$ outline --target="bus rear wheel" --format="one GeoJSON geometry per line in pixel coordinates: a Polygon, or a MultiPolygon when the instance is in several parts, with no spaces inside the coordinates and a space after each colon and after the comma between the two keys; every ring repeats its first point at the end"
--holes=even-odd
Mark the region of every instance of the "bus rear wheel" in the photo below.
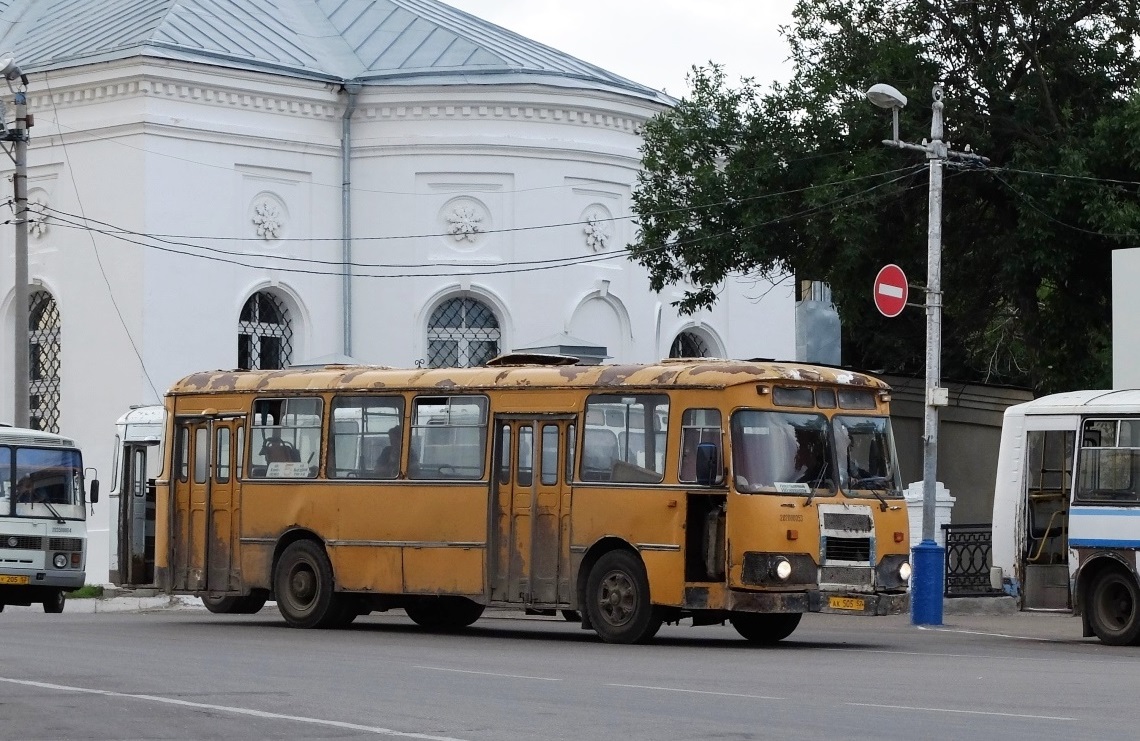
{"type": "Polygon", "coordinates": [[[1109,569],[1096,578],[1091,589],[1087,606],[1090,623],[1094,634],[1104,643],[1110,645],[1130,645],[1140,640],[1140,591],[1133,577],[1118,569],[1109,569]]]}
{"type": "Polygon", "coordinates": [[[462,630],[477,621],[484,611],[485,606],[463,597],[442,596],[417,598],[405,605],[405,610],[409,617],[418,625],[429,630],[447,632],[462,630]]]}
{"type": "Polygon", "coordinates": [[[333,591],[334,577],[329,559],[320,545],[310,540],[300,540],[288,546],[279,559],[274,574],[274,591],[279,609],[284,619],[291,627],[304,628],[332,627],[343,622],[343,609],[338,595],[333,591]]]}
{"type": "Polygon", "coordinates": [[[57,614],[63,612],[66,600],[66,593],[62,590],[52,590],[47,598],[43,602],[43,609],[45,613],[57,614]]]}
{"type": "Polygon", "coordinates": [[[786,613],[766,614],[744,613],[730,616],[731,624],[743,638],[750,642],[760,644],[772,644],[782,640],[792,634],[800,622],[802,615],[798,613],[786,613]]]}
{"type": "Polygon", "coordinates": [[[611,643],[631,644],[649,641],[661,627],[662,619],[651,603],[647,575],[639,559],[629,551],[617,550],[602,555],[589,572],[586,589],[586,608],[592,626],[602,640],[611,643]]]}

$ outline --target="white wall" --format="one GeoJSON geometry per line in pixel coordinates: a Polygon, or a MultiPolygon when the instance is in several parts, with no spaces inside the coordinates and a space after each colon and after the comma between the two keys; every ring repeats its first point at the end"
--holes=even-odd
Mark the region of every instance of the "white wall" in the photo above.
{"type": "Polygon", "coordinates": [[[1112,254],[1112,315],[1113,389],[1140,388],[1140,293],[1135,289],[1140,277],[1140,248],[1114,250],[1112,254]]]}

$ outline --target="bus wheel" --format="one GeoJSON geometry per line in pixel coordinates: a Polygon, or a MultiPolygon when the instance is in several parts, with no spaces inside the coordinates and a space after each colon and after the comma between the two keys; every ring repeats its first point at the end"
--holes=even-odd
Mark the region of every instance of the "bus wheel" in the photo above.
{"type": "Polygon", "coordinates": [[[426,597],[413,600],[404,607],[409,617],[418,625],[429,630],[446,632],[462,630],[477,621],[485,609],[483,605],[462,597],[426,597]]]}
{"type": "Polygon", "coordinates": [[[66,600],[66,596],[64,590],[52,590],[49,597],[43,601],[43,609],[45,613],[50,613],[57,614],[63,612],[66,600]]]}
{"type": "Polygon", "coordinates": [[[739,634],[749,642],[761,644],[771,644],[782,640],[792,634],[800,622],[802,615],[798,613],[786,613],[766,614],[742,613],[731,615],[730,622],[739,634]]]}
{"type": "Polygon", "coordinates": [[[219,614],[229,614],[238,612],[237,607],[242,598],[231,596],[203,596],[201,599],[206,609],[212,613],[219,614]]]}
{"type": "Polygon", "coordinates": [[[1132,577],[1118,569],[1111,569],[1104,572],[1097,577],[1091,590],[1088,602],[1088,612],[1093,633],[1104,643],[1110,645],[1129,645],[1140,639],[1140,590],[1132,577]]]}
{"type": "Polygon", "coordinates": [[[269,598],[266,592],[255,592],[240,598],[233,612],[237,614],[256,614],[263,608],[269,598]]]}
{"type": "Polygon", "coordinates": [[[662,619],[650,602],[648,579],[639,559],[628,551],[615,550],[601,556],[590,572],[587,580],[586,607],[591,624],[599,636],[606,642],[627,644],[649,641],[661,626],[662,619]]]}
{"type": "Polygon", "coordinates": [[[333,574],[330,562],[320,545],[310,540],[300,540],[289,545],[281,556],[274,573],[274,591],[280,612],[290,626],[300,628],[328,627],[341,617],[342,610],[333,588],[333,574]]]}

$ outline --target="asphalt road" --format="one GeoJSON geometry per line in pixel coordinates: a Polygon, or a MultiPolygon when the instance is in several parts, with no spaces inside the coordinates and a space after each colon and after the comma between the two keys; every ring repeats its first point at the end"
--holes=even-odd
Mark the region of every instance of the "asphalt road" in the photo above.
{"type": "Polygon", "coordinates": [[[287,628],[271,604],[257,616],[216,616],[197,608],[124,613],[79,613],[71,603],[62,615],[47,615],[35,608],[7,608],[0,616],[0,739],[350,739],[379,738],[493,740],[572,739],[1028,739],[1135,739],[1140,720],[1135,688],[1140,684],[1140,648],[1110,648],[1080,636],[1079,620],[1056,615],[952,616],[938,629],[911,626],[907,617],[872,618],[808,615],[790,639],[775,647],[750,647],[730,627],[665,626],[652,646],[613,646],[562,620],[489,613],[463,636],[422,633],[400,611],[364,617],[347,630],[303,631],[287,628]]]}

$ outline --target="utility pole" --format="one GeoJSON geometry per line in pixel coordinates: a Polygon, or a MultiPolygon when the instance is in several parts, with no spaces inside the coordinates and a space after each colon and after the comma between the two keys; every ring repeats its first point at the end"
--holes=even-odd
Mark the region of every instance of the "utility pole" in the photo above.
{"type": "Polygon", "coordinates": [[[30,381],[28,244],[27,195],[27,148],[29,126],[26,96],[27,78],[12,58],[0,59],[0,73],[8,83],[10,89],[13,80],[20,80],[20,90],[15,90],[16,120],[14,129],[8,130],[0,116],[1,141],[12,142],[12,148],[7,151],[15,166],[13,181],[14,189],[15,232],[14,303],[13,424],[17,427],[27,427],[29,422],[29,385],[30,381]]]}
{"type": "Polygon", "coordinates": [[[941,332],[943,297],[941,287],[941,252],[943,189],[943,166],[948,160],[978,166],[990,161],[970,152],[951,152],[949,143],[944,142],[943,89],[940,84],[933,87],[932,119],[930,140],[917,145],[899,140],[898,113],[906,104],[907,98],[890,85],[876,84],[867,91],[867,97],[873,104],[893,110],[893,138],[882,142],[888,147],[924,152],[929,164],[928,239],[926,301],[926,368],[923,449],[923,512],[922,541],[912,549],[913,577],[911,595],[912,622],[917,625],[942,625],[943,607],[945,550],[936,540],[937,449],[939,408],[948,404],[948,390],[940,386],[941,332]]]}

